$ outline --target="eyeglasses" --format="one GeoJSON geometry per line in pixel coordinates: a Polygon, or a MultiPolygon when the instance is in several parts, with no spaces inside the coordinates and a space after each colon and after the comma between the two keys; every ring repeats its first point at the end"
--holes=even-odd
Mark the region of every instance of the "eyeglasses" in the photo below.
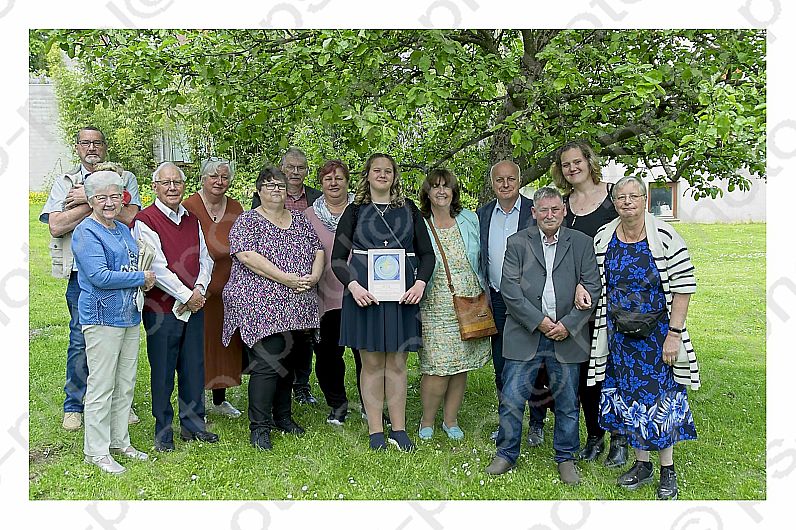
{"type": "Polygon", "coordinates": [[[301,165],[285,165],[284,168],[287,172],[295,172],[302,173],[306,171],[308,169],[307,166],[301,165]]]}
{"type": "Polygon", "coordinates": [[[86,148],[90,146],[99,147],[106,145],[106,142],[103,140],[81,140],[77,142],[79,146],[86,148]]]}
{"type": "Polygon", "coordinates": [[[182,180],[167,180],[163,181],[154,181],[154,182],[163,186],[167,188],[169,188],[173,186],[174,188],[178,188],[184,185],[184,181],[182,180]]]}
{"type": "Polygon", "coordinates": [[[283,183],[268,182],[263,184],[263,187],[269,191],[273,191],[277,189],[281,191],[287,189],[287,185],[283,183]]]}
{"type": "Polygon", "coordinates": [[[617,196],[613,199],[615,203],[616,202],[622,203],[625,202],[629,199],[631,202],[635,202],[647,195],[633,194],[623,194],[617,196]]]}
{"type": "Polygon", "coordinates": [[[109,201],[116,203],[120,202],[122,198],[122,194],[112,194],[110,195],[97,195],[93,196],[94,200],[100,203],[106,203],[109,201]]]}

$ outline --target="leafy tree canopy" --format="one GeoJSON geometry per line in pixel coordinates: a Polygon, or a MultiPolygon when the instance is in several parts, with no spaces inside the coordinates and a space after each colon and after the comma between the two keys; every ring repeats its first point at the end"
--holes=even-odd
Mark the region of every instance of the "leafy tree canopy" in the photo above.
{"type": "Polygon", "coordinates": [[[428,168],[443,165],[453,168],[467,190],[468,202],[482,202],[491,196],[487,168],[508,156],[520,164],[524,184],[547,177],[555,148],[570,139],[585,138],[595,145],[603,159],[625,163],[628,173],[652,170],[663,179],[687,181],[695,197],[717,196],[721,180],[732,189],[750,187],[741,169],[754,177],[765,178],[765,32],[757,30],[238,30],[52,30],[43,37],[78,61],[85,85],[78,105],[145,105],[151,121],[183,124],[198,156],[207,153],[231,156],[251,169],[265,161],[273,162],[289,144],[305,148],[312,163],[338,156],[357,169],[370,152],[383,151],[394,154],[404,170],[418,177],[428,168]]]}

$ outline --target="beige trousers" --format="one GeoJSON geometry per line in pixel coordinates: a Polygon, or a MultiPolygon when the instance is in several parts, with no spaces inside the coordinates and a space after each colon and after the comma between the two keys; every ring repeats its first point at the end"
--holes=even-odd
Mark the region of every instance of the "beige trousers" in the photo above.
{"type": "Polygon", "coordinates": [[[128,425],[128,419],[133,399],[137,368],[140,333],[140,325],[126,328],[95,325],[82,326],[86,347],[86,351],[89,373],[84,404],[84,454],[88,456],[100,456],[109,454],[109,448],[127,448],[130,444],[128,425]]]}

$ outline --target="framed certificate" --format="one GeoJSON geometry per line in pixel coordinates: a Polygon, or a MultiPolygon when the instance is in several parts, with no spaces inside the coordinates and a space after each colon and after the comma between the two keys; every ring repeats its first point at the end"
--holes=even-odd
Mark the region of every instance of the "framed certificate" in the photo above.
{"type": "Polygon", "coordinates": [[[369,249],[367,253],[368,257],[368,291],[380,301],[399,301],[406,291],[405,282],[406,275],[405,268],[405,249],[369,249]]]}

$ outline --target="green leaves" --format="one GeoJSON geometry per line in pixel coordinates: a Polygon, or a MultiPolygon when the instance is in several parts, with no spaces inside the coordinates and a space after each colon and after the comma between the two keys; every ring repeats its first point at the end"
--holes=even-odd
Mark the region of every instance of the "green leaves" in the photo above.
{"type": "Polygon", "coordinates": [[[235,148],[240,170],[254,173],[261,162],[277,160],[285,146],[299,144],[308,151],[313,165],[332,157],[348,157],[354,166],[375,149],[387,151],[412,167],[427,167],[435,163],[450,166],[468,187],[469,200],[480,196],[488,166],[507,155],[522,161],[524,177],[535,181],[547,172],[549,153],[566,140],[578,137],[590,139],[606,159],[624,163],[633,171],[647,162],[688,180],[697,194],[711,195],[715,179],[724,179],[743,190],[743,181],[734,177],[741,168],[756,176],[765,174],[765,33],[758,30],[508,30],[492,31],[470,30],[106,30],[97,30],[57,30],[45,35],[31,34],[31,42],[43,39],[75,57],[80,69],[70,81],[71,92],[82,95],[64,104],[73,117],[90,115],[92,107],[121,108],[134,104],[141,115],[180,121],[196,154],[235,148]]]}

